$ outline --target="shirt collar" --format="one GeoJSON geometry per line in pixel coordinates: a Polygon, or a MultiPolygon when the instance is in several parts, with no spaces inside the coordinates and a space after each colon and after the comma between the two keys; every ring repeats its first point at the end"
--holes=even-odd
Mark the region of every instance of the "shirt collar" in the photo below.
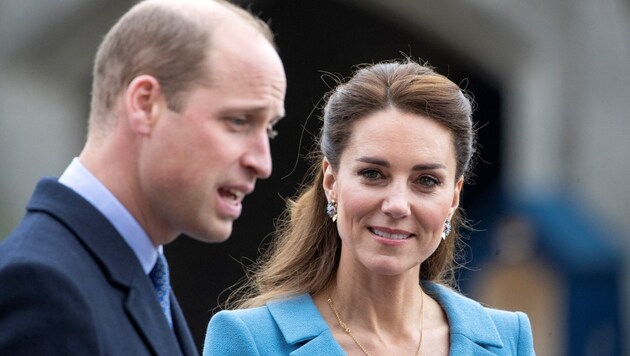
{"type": "Polygon", "coordinates": [[[156,261],[158,253],[162,253],[162,246],[155,247],[148,235],[127,209],[120,202],[80,161],[78,157],[75,157],[59,179],[59,182],[71,188],[89,202],[107,218],[120,234],[135,254],[147,274],[151,271],[156,261]]]}

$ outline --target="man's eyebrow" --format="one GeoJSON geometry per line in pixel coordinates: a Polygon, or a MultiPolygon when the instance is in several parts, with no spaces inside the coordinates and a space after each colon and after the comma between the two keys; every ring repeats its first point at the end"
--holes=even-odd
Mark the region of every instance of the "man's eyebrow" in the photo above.
{"type": "MultiPolygon", "coordinates": [[[[254,105],[247,107],[241,107],[237,106],[233,107],[228,107],[224,110],[228,112],[238,111],[243,113],[247,115],[254,114],[258,114],[265,111],[269,110],[269,107],[265,105],[254,105]]],[[[285,112],[284,107],[281,112],[277,115],[272,118],[272,122],[273,121],[277,122],[285,117],[285,112]]]]}

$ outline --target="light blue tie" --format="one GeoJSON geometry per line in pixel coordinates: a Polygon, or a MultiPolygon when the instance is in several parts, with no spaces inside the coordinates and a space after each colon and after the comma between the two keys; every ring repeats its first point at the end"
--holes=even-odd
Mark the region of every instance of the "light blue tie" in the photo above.
{"type": "Polygon", "coordinates": [[[157,296],[159,302],[163,312],[170,327],[173,328],[170,307],[170,289],[168,264],[163,254],[159,253],[155,265],[149,274],[149,276],[154,286],[157,296]]]}

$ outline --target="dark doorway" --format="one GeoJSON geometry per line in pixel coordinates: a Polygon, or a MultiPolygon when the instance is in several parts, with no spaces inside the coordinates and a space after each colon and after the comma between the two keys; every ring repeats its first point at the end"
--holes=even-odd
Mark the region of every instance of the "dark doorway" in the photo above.
{"type": "Polygon", "coordinates": [[[255,193],[245,199],[243,216],[235,223],[232,237],[226,243],[215,245],[203,244],[187,238],[180,238],[165,248],[171,265],[173,285],[197,343],[202,346],[208,321],[229,292],[223,292],[243,277],[243,266],[256,259],[259,250],[269,238],[274,218],[279,216],[284,206],[283,198],[292,196],[304,176],[307,166],[303,156],[312,145],[312,136],[318,132],[320,110],[311,113],[328,87],[321,77],[323,71],[349,76],[354,65],[409,56],[427,61],[440,72],[475,95],[476,109],[474,116],[478,126],[482,160],[478,161],[475,171],[474,185],[466,186],[463,206],[472,206],[480,194],[498,183],[501,170],[499,151],[501,144],[501,96],[497,85],[484,77],[480,68],[473,67],[467,59],[458,55],[456,51],[441,44],[428,31],[421,33],[408,31],[396,17],[386,13],[377,14],[351,5],[325,0],[281,1],[257,1],[250,9],[264,19],[270,19],[287,75],[288,89],[286,100],[287,117],[277,126],[280,134],[271,144],[275,171],[270,179],[258,182],[255,193]]]}

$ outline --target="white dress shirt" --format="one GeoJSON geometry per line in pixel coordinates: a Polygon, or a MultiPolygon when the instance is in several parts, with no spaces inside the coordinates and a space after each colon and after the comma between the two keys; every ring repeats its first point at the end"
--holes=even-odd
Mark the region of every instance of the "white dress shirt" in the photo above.
{"type": "Polygon", "coordinates": [[[75,157],[59,179],[59,182],[71,188],[98,209],[113,225],[134,252],[146,274],[150,272],[156,262],[158,253],[162,253],[162,246],[155,247],[147,234],[144,230],[131,214],[101,182],[75,157]]]}

